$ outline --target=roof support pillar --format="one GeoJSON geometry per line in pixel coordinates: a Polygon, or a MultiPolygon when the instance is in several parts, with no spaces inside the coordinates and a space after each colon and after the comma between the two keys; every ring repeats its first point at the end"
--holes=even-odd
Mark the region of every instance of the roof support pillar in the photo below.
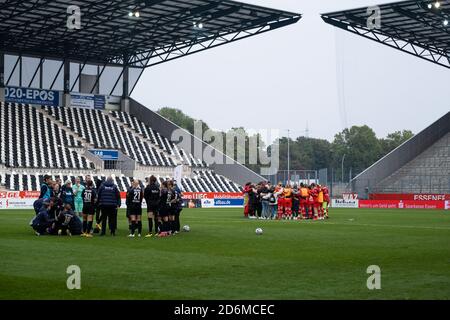
{"type": "Polygon", "coordinates": [[[4,87],[5,87],[4,73],[5,59],[5,53],[0,51],[0,101],[4,101],[5,99],[5,91],[4,87]]]}
{"type": "Polygon", "coordinates": [[[123,86],[121,104],[121,111],[128,113],[130,112],[129,92],[129,66],[125,65],[123,69],[123,86]]]}
{"type": "Polygon", "coordinates": [[[39,74],[39,88],[42,89],[43,89],[43,80],[44,76],[43,75],[44,59],[42,58],[40,63],[39,74]]]}
{"type": "Polygon", "coordinates": [[[68,59],[64,60],[64,67],[63,88],[63,106],[66,107],[70,107],[71,105],[70,86],[70,62],[68,59]]]}
{"type": "Polygon", "coordinates": [[[22,82],[23,76],[23,59],[21,54],[19,57],[19,87],[22,87],[23,83],[22,84],[23,80],[22,82]]]}

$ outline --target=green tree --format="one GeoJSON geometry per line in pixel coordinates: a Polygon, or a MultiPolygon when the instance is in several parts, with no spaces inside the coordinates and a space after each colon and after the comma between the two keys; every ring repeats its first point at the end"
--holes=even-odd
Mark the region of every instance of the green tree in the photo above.
{"type": "MultiPolygon", "coordinates": [[[[165,107],[158,110],[157,113],[164,117],[165,118],[171,121],[180,127],[185,129],[192,134],[194,134],[194,125],[197,120],[185,114],[185,113],[178,109],[165,107]]],[[[209,127],[204,121],[203,123],[203,132],[204,132],[209,129],[209,127]]]]}
{"type": "MultiPolygon", "coordinates": [[[[295,140],[290,139],[290,168],[293,170],[316,170],[329,167],[331,163],[330,161],[331,157],[331,144],[326,140],[303,137],[299,137],[295,140]]],[[[288,146],[288,141],[286,137],[282,137],[279,142],[280,150],[280,169],[285,170],[287,169],[288,146]]]]}
{"type": "Polygon", "coordinates": [[[381,144],[374,131],[366,125],[362,126],[354,126],[349,129],[345,129],[336,135],[331,147],[333,156],[333,166],[338,169],[338,174],[340,175],[341,162],[345,154],[344,169],[347,172],[351,169],[353,173],[361,172],[379,159],[381,153],[381,144]]]}
{"type": "Polygon", "coordinates": [[[414,136],[413,132],[409,130],[404,130],[402,131],[397,131],[393,133],[387,135],[387,137],[383,139],[380,139],[382,156],[383,156],[387,154],[414,136]]]}
{"type": "MultiPolygon", "coordinates": [[[[299,137],[295,139],[290,139],[290,169],[295,170],[316,170],[324,168],[334,168],[336,176],[341,177],[341,162],[345,154],[344,168],[345,174],[344,178],[347,179],[349,170],[352,170],[353,176],[365,169],[415,135],[409,130],[397,131],[388,135],[384,138],[378,139],[372,129],[366,125],[362,126],[355,126],[345,129],[336,135],[332,143],[326,140],[303,137],[299,137]]],[[[258,172],[261,166],[259,157],[257,164],[249,164],[249,155],[250,139],[260,138],[256,135],[250,136],[244,127],[231,128],[227,133],[239,133],[245,136],[245,144],[234,147],[234,159],[239,161],[238,156],[245,153],[245,165],[252,170],[258,172]]],[[[172,108],[161,108],[158,113],[193,134],[196,119],[184,114],[181,110],[172,108]]],[[[279,140],[280,170],[287,170],[287,153],[288,137],[283,137],[279,140]]],[[[258,139],[257,149],[261,152],[266,152],[270,155],[271,146],[266,148],[262,140],[258,139]]],[[[223,138],[223,151],[226,152],[226,132],[215,132],[223,138]]],[[[207,124],[203,122],[203,133],[210,128],[207,124]]],[[[221,145],[214,141],[205,141],[215,146],[221,145]]]]}

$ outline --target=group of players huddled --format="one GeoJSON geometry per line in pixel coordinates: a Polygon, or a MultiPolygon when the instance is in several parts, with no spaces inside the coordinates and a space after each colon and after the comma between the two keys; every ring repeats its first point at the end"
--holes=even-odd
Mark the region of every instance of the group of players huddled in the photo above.
{"type": "Polygon", "coordinates": [[[269,182],[261,182],[256,185],[249,183],[245,185],[243,190],[244,198],[244,216],[252,219],[275,220],[323,220],[329,218],[328,209],[330,202],[330,197],[328,187],[315,184],[308,185],[301,183],[300,186],[280,183],[277,185],[273,185],[269,182]]]}
{"type": "MultiPolygon", "coordinates": [[[[63,186],[60,179],[52,180],[51,176],[45,175],[39,198],[34,203],[35,216],[29,224],[37,235],[79,235],[89,238],[93,237],[93,233],[100,233],[100,236],[104,236],[108,227],[111,235],[115,237],[117,228],[117,214],[122,202],[119,190],[115,184],[112,177],[108,177],[106,181],[96,180],[95,185],[91,176],[87,175],[83,184],[77,177],[74,184],[68,179],[63,186]],[[93,228],[94,217],[96,222],[93,228]]],[[[126,194],[126,216],[129,227],[129,237],[142,236],[142,206],[144,199],[147,205],[148,231],[146,238],[155,236],[164,237],[180,233],[180,214],[182,210],[182,193],[175,181],[169,180],[159,184],[155,176],[147,178],[147,186],[144,188],[140,180],[134,179],[126,194]]]]}

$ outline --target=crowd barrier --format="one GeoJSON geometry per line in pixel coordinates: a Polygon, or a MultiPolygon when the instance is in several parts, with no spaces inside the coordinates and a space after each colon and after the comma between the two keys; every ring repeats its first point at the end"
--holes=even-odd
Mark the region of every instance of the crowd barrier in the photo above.
{"type": "Polygon", "coordinates": [[[383,200],[363,200],[355,199],[357,200],[339,199],[332,199],[332,203],[331,206],[335,208],[359,208],[382,209],[423,209],[446,210],[450,210],[450,200],[383,200]]]}
{"type": "MultiPolygon", "coordinates": [[[[213,193],[203,192],[205,193],[197,192],[185,192],[183,195],[183,199],[185,203],[191,201],[189,200],[195,201],[200,203],[202,207],[209,208],[213,208],[226,207],[230,208],[235,207],[243,207],[244,201],[241,193],[213,193]]],[[[37,191],[7,191],[3,192],[0,192],[0,209],[33,209],[33,203],[38,198],[40,193],[37,191]]],[[[122,207],[125,207],[126,193],[121,191],[122,207]]],[[[143,207],[146,208],[146,204],[144,200],[143,207]]]]}

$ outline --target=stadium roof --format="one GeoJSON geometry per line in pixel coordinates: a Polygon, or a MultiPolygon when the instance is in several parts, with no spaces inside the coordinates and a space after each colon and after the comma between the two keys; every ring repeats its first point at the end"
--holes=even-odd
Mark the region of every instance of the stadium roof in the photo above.
{"type": "Polygon", "coordinates": [[[266,8],[232,1],[206,0],[147,0],[143,1],[131,0],[110,1],[80,0],[35,0],[31,1],[15,0],[0,1],[0,50],[6,53],[43,58],[66,59],[72,61],[111,65],[127,65],[135,67],[147,67],[278,28],[298,22],[301,18],[300,14],[266,8]],[[67,25],[68,16],[74,11],[68,11],[68,6],[77,5],[81,10],[81,30],[68,30],[67,25]]]}
{"type": "Polygon", "coordinates": [[[450,68],[450,0],[415,0],[379,5],[380,13],[379,26],[373,18],[377,14],[374,7],[356,9],[330,13],[322,15],[323,20],[332,25],[416,56],[448,68],[450,68]]]}

